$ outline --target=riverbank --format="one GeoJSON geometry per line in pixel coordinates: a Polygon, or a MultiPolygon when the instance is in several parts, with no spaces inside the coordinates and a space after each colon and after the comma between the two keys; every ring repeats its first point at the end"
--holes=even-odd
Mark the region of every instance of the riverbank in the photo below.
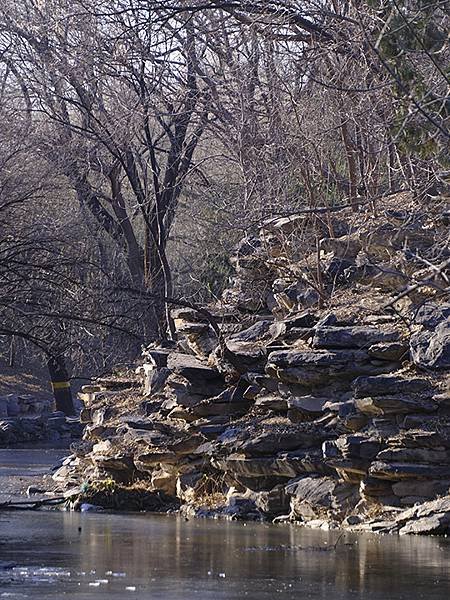
{"type": "MultiPolygon", "coordinates": [[[[375,600],[388,595],[390,599],[439,600],[448,595],[450,588],[448,566],[449,538],[380,536],[308,529],[287,524],[273,525],[265,523],[221,522],[170,515],[79,512],[47,510],[38,512],[0,512],[0,592],[13,600],[32,598],[90,600],[102,597],[122,600],[129,595],[136,599],[177,600],[236,600],[244,597],[250,600],[270,600],[275,597],[287,600],[303,597],[318,600],[332,596],[338,600],[350,600],[356,597],[375,600]]],[[[48,473],[58,457],[52,450],[19,451],[15,450],[0,450],[0,499],[5,500],[4,489],[11,489],[11,478],[18,477],[29,483],[38,474],[48,473]]]]}
{"type": "Polygon", "coordinates": [[[449,268],[428,272],[422,260],[448,233],[448,220],[406,194],[379,200],[376,213],[368,206],[356,214],[346,209],[321,220],[306,213],[270,220],[242,241],[231,260],[236,273],[220,301],[203,309],[189,305],[172,310],[177,340],[146,348],[137,370],[119,372],[82,389],[84,437],[57,476],[72,493],[75,508],[86,501],[126,509],[130,498],[145,498],[144,506],[178,508],[184,515],[219,516],[232,519],[289,520],[312,526],[406,533],[448,533],[450,520],[450,303],[443,289],[449,268]]]}

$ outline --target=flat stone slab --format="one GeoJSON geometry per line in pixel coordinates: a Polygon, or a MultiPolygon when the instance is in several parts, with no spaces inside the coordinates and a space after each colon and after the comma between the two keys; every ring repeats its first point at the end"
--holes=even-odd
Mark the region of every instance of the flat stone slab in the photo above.
{"type": "Polygon", "coordinates": [[[403,479],[450,479],[450,465],[434,465],[427,463],[386,462],[382,461],[375,461],[370,465],[369,474],[374,477],[382,479],[394,480],[399,481],[403,479]]]}
{"type": "Polygon", "coordinates": [[[268,362],[280,367],[300,367],[304,366],[315,367],[327,367],[339,364],[355,363],[367,360],[368,355],[365,352],[356,350],[341,350],[329,351],[325,350],[306,352],[290,350],[278,351],[269,354],[268,362]]]}
{"type": "Polygon", "coordinates": [[[386,332],[374,327],[354,326],[352,327],[321,327],[316,329],[312,344],[313,348],[326,349],[366,348],[374,344],[380,343],[393,342],[398,340],[400,336],[397,331],[386,332]]]}
{"type": "Polygon", "coordinates": [[[222,377],[217,370],[208,366],[193,356],[187,354],[177,353],[171,353],[167,359],[167,367],[173,371],[189,380],[194,379],[199,379],[210,380],[220,378],[222,377]]]}

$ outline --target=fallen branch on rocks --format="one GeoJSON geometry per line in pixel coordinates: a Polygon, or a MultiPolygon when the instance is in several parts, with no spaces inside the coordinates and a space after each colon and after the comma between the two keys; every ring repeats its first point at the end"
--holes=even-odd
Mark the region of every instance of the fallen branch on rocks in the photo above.
{"type": "MultiPolygon", "coordinates": [[[[348,201],[337,206],[323,206],[300,209],[296,208],[295,210],[289,212],[283,211],[275,211],[273,219],[275,221],[276,219],[294,217],[300,215],[306,215],[310,214],[314,215],[332,213],[337,213],[354,207],[354,203],[348,201]]],[[[373,205],[376,200],[384,199],[399,194],[410,191],[408,188],[402,187],[387,193],[386,192],[373,196],[369,199],[364,199],[360,196],[356,199],[359,207],[361,208],[368,205],[373,205]]],[[[263,218],[256,221],[250,221],[248,226],[244,229],[259,227],[271,221],[266,218],[263,218]]],[[[344,200],[348,200],[348,198],[344,198],[344,200]]]]}
{"type": "Polygon", "coordinates": [[[31,501],[9,501],[0,503],[0,510],[36,510],[43,507],[52,506],[56,506],[62,504],[67,501],[67,497],[57,497],[51,498],[31,501]]]}
{"type": "Polygon", "coordinates": [[[430,270],[433,270],[433,274],[430,278],[424,279],[408,286],[408,287],[398,294],[391,300],[383,306],[384,310],[395,305],[400,300],[421,287],[431,287],[442,293],[450,293],[450,287],[444,287],[437,284],[434,280],[437,274],[442,276],[445,275],[444,270],[450,266],[450,260],[448,260],[438,266],[431,265],[430,270]]]}

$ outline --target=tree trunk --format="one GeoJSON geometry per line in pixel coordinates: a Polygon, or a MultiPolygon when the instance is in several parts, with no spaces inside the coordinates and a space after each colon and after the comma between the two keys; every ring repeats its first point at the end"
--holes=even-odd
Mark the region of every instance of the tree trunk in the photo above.
{"type": "Polygon", "coordinates": [[[170,267],[165,252],[165,248],[152,243],[149,249],[148,282],[147,286],[153,297],[153,307],[156,324],[161,339],[166,339],[168,335],[172,340],[175,334],[173,321],[170,315],[170,308],[165,299],[172,296],[172,285],[170,267]]]}
{"type": "Polygon", "coordinates": [[[64,356],[60,355],[56,357],[48,357],[47,364],[49,374],[55,400],[56,410],[61,411],[67,416],[74,415],[75,411],[68,372],[65,363],[64,356]]]}

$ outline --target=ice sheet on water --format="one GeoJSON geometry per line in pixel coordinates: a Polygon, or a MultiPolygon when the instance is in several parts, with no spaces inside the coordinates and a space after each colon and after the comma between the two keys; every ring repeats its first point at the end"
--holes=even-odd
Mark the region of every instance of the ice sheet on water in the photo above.
{"type": "MultiPolygon", "coordinates": [[[[8,583],[19,583],[24,582],[33,584],[46,583],[53,583],[70,578],[72,574],[69,570],[63,568],[53,567],[23,566],[8,569],[8,583]]],[[[9,594],[14,592],[5,592],[9,594]]],[[[1,597],[8,597],[6,596],[0,596],[1,597]]]]}

